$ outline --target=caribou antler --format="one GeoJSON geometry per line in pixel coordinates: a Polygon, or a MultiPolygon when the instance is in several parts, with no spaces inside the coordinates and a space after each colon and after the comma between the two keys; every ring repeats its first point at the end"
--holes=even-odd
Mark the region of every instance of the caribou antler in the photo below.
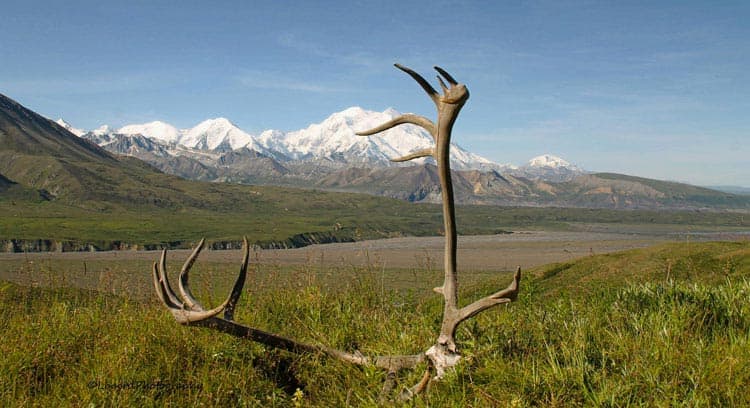
{"type": "MultiPolygon", "coordinates": [[[[390,378],[395,378],[395,373],[403,369],[413,368],[427,359],[425,353],[409,355],[364,356],[358,351],[351,353],[321,345],[304,343],[235,322],[233,316],[235,307],[241,294],[246,279],[249,255],[249,246],[246,236],[243,240],[243,259],[238,277],[228,298],[219,306],[210,310],[205,310],[191,293],[189,285],[189,271],[203,248],[205,241],[202,239],[185,262],[180,273],[178,283],[179,297],[173,290],[167,277],[166,268],[166,259],[167,249],[163,250],[160,260],[153,264],[153,280],[158,297],[167,307],[179,324],[192,325],[211,328],[241,338],[245,338],[275,348],[298,354],[305,353],[321,353],[340,360],[357,365],[372,365],[387,370],[390,378]],[[217,317],[224,311],[224,318],[217,317]]],[[[409,390],[404,390],[404,395],[421,392],[423,385],[409,390]]]]}
{"type": "Polygon", "coordinates": [[[393,161],[404,161],[430,156],[436,160],[441,184],[445,235],[445,274],[443,286],[434,289],[444,296],[445,301],[442,325],[436,342],[425,352],[412,355],[400,355],[367,357],[356,351],[351,353],[320,345],[304,343],[237,323],[234,319],[234,309],[239,299],[246,279],[249,254],[249,247],[246,237],[243,244],[243,259],[238,277],[228,298],[218,307],[207,310],[193,297],[189,285],[189,271],[204,246],[204,239],[200,242],[185,262],[181,270],[178,283],[179,297],[172,288],[166,275],[166,249],[162,253],[160,260],[153,265],[153,279],[157,294],[179,323],[212,328],[231,335],[256,341],[267,346],[295,353],[322,353],[334,358],[357,365],[372,365],[388,371],[382,394],[386,395],[392,390],[398,370],[414,368],[425,360],[429,365],[420,381],[412,387],[403,390],[400,394],[400,399],[405,400],[425,390],[433,377],[430,372],[435,371],[435,379],[441,379],[445,372],[459,362],[460,356],[455,343],[455,332],[460,323],[493,306],[514,301],[518,294],[522,270],[518,268],[510,285],[504,289],[458,309],[456,257],[457,238],[453,192],[450,168],[450,142],[452,127],[462,107],[469,97],[469,93],[465,85],[459,83],[443,69],[435,67],[443,94],[438,94],[432,86],[418,74],[409,68],[396,64],[395,66],[408,74],[419,83],[436,105],[438,113],[438,124],[419,115],[405,114],[371,130],[357,133],[363,136],[371,135],[402,124],[410,123],[426,129],[435,141],[435,147],[417,151],[393,161]],[[450,85],[446,86],[443,77],[450,85]],[[224,311],[224,317],[218,317],[224,311]]]}
{"type": "Polygon", "coordinates": [[[513,282],[505,289],[462,308],[458,309],[458,278],[456,266],[457,238],[455,215],[454,196],[450,166],[450,144],[452,129],[461,109],[470,96],[466,86],[457,82],[453,77],[440,67],[434,67],[439,74],[438,78],[443,94],[438,94],[435,90],[424,78],[414,71],[399,64],[394,64],[397,68],[405,72],[418,82],[435,104],[437,109],[438,121],[437,125],[428,119],[420,116],[409,114],[398,117],[376,128],[356,133],[361,136],[369,136],[405,123],[410,123],[424,128],[434,139],[436,147],[418,151],[392,161],[405,161],[428,156],[433,157],[436,162],[441,185],[443,214],[445,235],[444,284],[434,290],[443,295],[445,300],[442,326],[436,343],[426,353],[436,371],[436,378],[441,378],[447,369],[456,365],[460,358],[455,342],[455,332],[461,322],[492,306],[512,301],[517,297],[521,276],[520,267],[516,272],[513,282]],[[441,76],[451,85],[447,87],[441,76]]]}

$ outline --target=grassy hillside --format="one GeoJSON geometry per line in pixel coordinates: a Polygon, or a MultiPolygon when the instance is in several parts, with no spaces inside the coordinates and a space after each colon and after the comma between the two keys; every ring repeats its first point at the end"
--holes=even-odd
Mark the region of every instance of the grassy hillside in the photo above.
{"type": "Polygon", "coordinates": [[[598,173],[593,175],[601,179],[608,180],[623,181],[635,183],[650,187],[657,191],[663,195],[662,200],[665,205],[672,205],[689,202],[702,204],[708,207],[727,208],[747,208],[750,201],[748,197],[681,183],[656,180],[613,173],[598,173]]]}
{"type": "Polygon", "coordinates": [[[198,241],[202,236],[214,241],[238,241],[246,234],[256,243],[284,242],[296,235],[304,233],[327,234],[342,240],[360,239],[403,234],[426,235],[436,233],[439,227],[439,213],[433,208],[414,206],[399,201],[352,194],[339,194],[268,187],[256,189],[244,186],[206,184],[197,186],[203,191],[189,191],[198,184],[185,182],[185,190],[197,195],[204,194],[208,200],[193,207],[165,209],[148,206],[125,208],[92,209],[67,205],[57,202],[22,202],[0,199],[0,240],[20,239],[30,241],[41,239],[95,244],[99,249],[109,249],[112,242],[143,246],[169,244],[173,246],[198,241]]]}
{"type": "Polygon", "coordinates": [[[750,245],[746,242],[715,242],[697,244],[686,243],[664,244],[649,248],[602,255],[579,259],[573,262],[548,265],[530,272],[542,278],[538,281],[540,290],[546,294],[558,294],[564,292],[583,294],[606,288],[616,288],[637,283],[676,281],[719,285],[730,279],[744,278],[750,269],[750,245]]]}
{"type": "MultiPolygon", "coordinates": [[[[746,243],[672,244],[616,254],[587,257],[564,266],[554,265],[527,272],[519,302],[480,315],[459,328],[458,339],[465,358],[459,368],[414,401],[415,406],[715,406],[747,406],[750,402],[746,389],[750,375],[750,244],[746,243]]],[[[55,405],[121,405],[378,406],[384,373],[350,366],[319,356],[291,356],[208,330],[178,326],[166,309],[152,301],[141,302],[129,295],[114,296],[105,292],[28,288],[0,282],[0,323],[6,340],[0,344],[0,400],[4,406],[55,405]]],[[[297,271],[296,286],[272,278],[275,272],[248,288],[238,309],[238,320],[305,340],[368,353],[410,353],[428,347],[438,329],[442,303],[431,291],[382,290],[379,267],[358,269],[347,284],[335,273],[313,274],[307,266],[297,271]]],[[[508,276],[503,275],[462,290],[465,301],[507,284],[508,276]]],[[[402,373],[401,384],[414,384],[421,373],[402,373]]],[[[220,297],[209,289],[200,297],[214,306],[220,297]]]]}
{"type": "MultiPolygon", "coordinates": [[[[420,236],[442,234],[442,214],[437,205],[413,204],[393,199],[356,194],[323,192],[307,190],[184,182],[183,193],[208,197],[200,206],[180,208],[160,208],[147,205],[127,207],[113,206],[97,209],[69,205],[56,200],[30,199],[36,192],[18,187],[20,193],[12,195],[0,192],[0,240],[8,245],[11,240],[26,242],[21,250],[49,249],[65,242],[65,250],[86,249],[89,244],[99,249],[113,249],[120,247],[188,246],[205,236],[212,242],[239,242],[245,234],[255,243],[267,246],[274,242],[291,246],[305,245],[305,240],[294,242],[293,238],[302,234],[315,234],[323,241],[337,240],[342,241],[403,235],[420,236]]],[[[699,230],[750,230],[750,218],[741,213],[727,213],[684,211],[629,211],[557,208],[548,209],[524,207],[510,208],[483,206],[461,206],[457,211],[459,234],[492,234],[506,230],[543,228],[548,229],[587,230],[596,225],[601,229],[620,229],[632,224],[659,232],[685,232],[699,230]]]]}

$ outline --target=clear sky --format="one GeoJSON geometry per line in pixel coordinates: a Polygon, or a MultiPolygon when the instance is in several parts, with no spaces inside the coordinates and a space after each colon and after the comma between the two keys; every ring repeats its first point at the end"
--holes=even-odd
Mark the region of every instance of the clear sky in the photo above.
{"type": "Polygon", "coordinates": [[[391,65],[397,61],[434,80],[433,64],[441,66],[469,88],[471,96],[456,124],[453,140],[464,147],[497,162],[519,164],[538,154],[553,153],[586,169],[708,185],[750,185],[750,1],[486,1],[349,1],[333,2],[311,1],[63,1],[3,0],[0,19],[0,92],[51,118],[62,117],[76,127],[90,130],[105,123],[115,127],[161,119],[183,129],[212,117],[225,117],[252,134],[266,129],[295,130],[325,119],[328,115],[354,105],[379,112],[389,107],[434,117],[434,107],[416,83],[391,65]]]}

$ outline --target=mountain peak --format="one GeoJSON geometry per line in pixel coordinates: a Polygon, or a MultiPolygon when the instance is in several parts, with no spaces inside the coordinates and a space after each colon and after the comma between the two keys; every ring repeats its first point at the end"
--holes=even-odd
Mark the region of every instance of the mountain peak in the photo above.
{"type": "Polygon", "coordinates": [[[63,119],[59,117],[59,119],[55,121],[56,123],[75,135],[79,137],[85,133],[83,130],[75,128],[63,119]]]}
{"type": "Polygon", "coordinates": [[[557,156],[549,154],[545,154],[532,158],[526,165],[513,169],[509,169],[509,172],[514,175],[534,179],[540,179],[554,182],[567,181],[571,180],[577,176],[586,173],[582,169],[557,156]]]}
{"type": "Polygon", "coordinates": [[[362,108],[358,106],[353,106],[348,108],[347,108],[337,113],[334,113],[334,115],[349,117],[354,117],[363,115],[367,113],[369,111],[367,111],[362,108]]]}
{"type": "Polygon", "coordinates": [[[184,132],[179,141],[180,144],[193,148],[199,149],[220,150],[234,150],[246,147],[257,151],[261,151],[255,141],[254,137],[240,129],[229,120],[223,117],[205,120],[194,127],[184,132]]]}
{"type": "Polygon", "coordinates": [[[558,168],[571,168],[575,167],[565,160],[557,156],[549,154],[542,154],[544,155],[537,156],[529,160],[527,166],[541,168],[539,167],[558,168]]]}
{"type": "Polygon", "coordinates": [[[123,127],[118,130],[118,133],[129,135],[134,135],[139,134],[165,142],[170,143],[179,141],[180,134],[179,130],[170,124],[160,121],[153,121],[143,124],[136,124],[123,127]]]}
{"type": "Polygon", "coordinates": [[[220,127],[228,128],[233,127],[238,127],[233,124],[230,120],[224,117],[214,118],[205,120],[196,126],[197,127],[203,126],[220,127]]]}
{"type": "Polygon", "coordinates": [[[95,129],[90,132],[94,134],[95,135],[100,136],[114,132],[113,131],[113,129],[108,125],[101,125],[100,127],[95,129]]]}

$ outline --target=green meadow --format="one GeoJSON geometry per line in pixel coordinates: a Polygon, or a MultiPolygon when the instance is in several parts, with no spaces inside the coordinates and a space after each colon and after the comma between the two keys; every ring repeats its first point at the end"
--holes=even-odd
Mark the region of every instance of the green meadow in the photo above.
{"type": "MultiPolygon", "coordinates": [[[[746,242],[672,243],[634,250],[591,256],[525,271],[518,301],[481,314],[460,326],[457,338],[465,360],[456,369],[406,406],[707,406],[748,406],[750,400],[750,243],[746,242]]],[[[0,403],[4,406],[313,406],[317,407],[399,405],[380,398],[385,372],[353,366],[318,355],[292,355],[206,329],[180,326],[157,300],[148,284],[127,278],[132,274],[148,274],[148,262],[122,261],[91,279],[89,290],[63,287],[80,277],[80,265],[26,261],[2,265],[17,273],[36,277],[36,283],[22,286],[0,281],[0,328],[4,340],[0,345],[0,403]]],[[[375,263],[362,267],[253,265],[235,320],[304,341],[370,354],[403,354],[423,351],[433,342],[441,321],[442,299],[428,288],[440,279],[440,271],[418,269],[394,270],[375,263]]],[[[220,303],[236,270],[224,264],[199,264],[193,275],[194,292],[208,306],[220,303]]],[[[508,284],[510,273],[462,275],[461,299],[465,303],[508,284]]],[[[398,387],[414,385],[422,374],[420,369],[399,374],[398,387]]],[[[177,265],[170,265],[170,274],[176,273],[177,265]]]]}

